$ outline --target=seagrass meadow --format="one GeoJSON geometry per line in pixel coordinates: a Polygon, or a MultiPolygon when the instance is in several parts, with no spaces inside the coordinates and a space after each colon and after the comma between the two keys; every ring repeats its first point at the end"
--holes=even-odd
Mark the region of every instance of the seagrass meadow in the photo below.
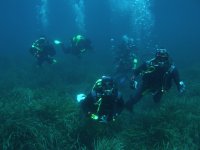
{"type": "Polygon", "coordinates": [[[0,81],[0,149],[5,150],[98,150],[188,150],[196,150],[200,149],[200,85],[199,80],[200,72],[198,64],[180,69],[181,76],[184,80],[187,86],[186,91],[183,95],[179,95],[175,88],[172,88],[169,93],[165,95],[160,104],[155,104],[150,96],[146,96],[135,106],[132,113],[125,110],[123,112],[116,121],[106,124],[99,123],[83,118],[78,104],[76,102],[75,97],[78,92],[89,92],[96,78],[100,76],[103,70],[91,70],[92,64],[83,69],[84,63],[88,63],[83,61],[82,65],[78,64],[70,68],[68,63],[63,62],[54,66],[46,66],[42,68],[37,68],[24,61],[17,60],[17,64],[13,60],[4,60],[4,62],[11,62],[1,68],[0,81]]]}
{"type": "MultiPolygon", "coordinates": [[[[0,150],[200,150],[200,59],[200,0],[1,0],[0,9],[0,150]],[[131,69],[138,61],[138,64],[153,58],[157,49],[166,49],[180,73],[181,80],[186,84],[186,91],[180,95],[177,90],[175,85],[164,95],[160,103],[154,103],[151,94],[144,96],[133,108],[133,112],[128,112],[125,108],[115,122],[99,123],[84,117],[79,105],[76,100],[76,95],[82,93],[89,94],[96,80],[105,75],[112,76],[121,63],[125,60],[121,69],[131,74],[131,69]],[[39,54],[45,51],[36,44],[41,37],[47,39],[55,49],[55,54],[45,54],[45,58],[57,63],[53,65],[45,63],[39,68],[36,64],[36,59],[44,59],[39,54]],[[74,53],[72,49],[76,49],[81,39],[87,39],[91,45],[91,49],[84,48],[74,53]],[[30,54],[30,48],[35,49],[35,53],[30,54]],[[128,47],[129,54],[123,54],[128,47]],[[120,48],[123,42],[126,48],[120,48]],[[74,44],[74,37],[79,37],[74,44]],[[135,61],[130,58],[139,57],[135,61]],[[120,49],[120,53],[116,53],[120,49]]],[[[118,87],[126,102],[134,92],[130,87],[129,79],[127,79],[126,85],[118,87]]]]}

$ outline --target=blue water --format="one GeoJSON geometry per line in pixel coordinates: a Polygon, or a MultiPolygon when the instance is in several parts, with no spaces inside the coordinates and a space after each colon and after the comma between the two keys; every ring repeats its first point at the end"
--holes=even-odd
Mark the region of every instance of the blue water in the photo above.
{"type": "MultiPolygon", "coordinates": [[[[24,129],[23,119],[29,118],[30,128],[36,129],[39,133],[52,126],[54,128],[46,133],[56,132],[62,137],[62,142],[56,139],[55,141],[62,143],[61,145],[55,145],[48,149],[61,148],[63,143],[66,139],[70,141],[63,131],[62,127],[58,123],[62,122],[68,114],[62,106],[68,104],[68,99],[74,99],[76,95],[81,92],[89,92],[97,79],[103,75],[111,74],[114,68],[113,59],[113,53],[111,49],[111,39],[114,39],[114,43],[118,43],[123,35],[127,35],[133,38],[135,43],[139,50],[139,55],[143,56],[142,61],[152,57],[153,53],[157,47],[169,49],[168,50],[181,73],[181,77],[185,81],[188,92],[184,100],[199,100],[199,69],[200,63],[199,59],[200,55],[200,0],[2,0],[0,7],[0,103],[0,120],[3,120],[0,140],[0,144],[4,143],[4,150],[10,143],[11,149],[15,142],[20,146],[24,144],[21,140],[15,133],[24,138],[26,134],[31,137],[26,139],[27,141],[39,138],[31,135],[20,129],[24,129]],[[72,56],[65,55],[60,48],[56,46],[57,55],[55,57],[59,62],[54,65],[46,65],[38,69],[35,60],[28,51],[32,43],[40,36],[46,36],[52,41],[56,39],[63,41],[65,45],[69,44],[69,39],[76,34],[81,34],[85,35],[91,40],[94,51],[86,55],[80,60],[72,56]],[[56,116],[51,121],[51,107],[54,108],[55,101],[55,108],[52,114],[56,116]],[[43,127],[35,127],[34,122],[38,122],[43,127]],[[60,114],[62,119],[58,120],[59,116],[60,114]],[[21,119],[23,125],[20,125],[21,119]],[[44,110],[48,110],[47,114],[44,110]],[[15,121],[19,122],[17,125],[15,121]]],[[[199,147],[199,134],[195,136],[189,134],[180,142],[186,143],[185,149],[188,149],[190,142],[199,147]],[[187,136],[189,140],[186,142],[187,136]]],[[[193,120],[199,122],[198,113],[194,112],[188,107],[185,111],[185,115],[188,115],[186,124],[182,119],[183,124],[181,127],[187,128],[190,124],[189,117],[195,116],[193,120]]],[[[94,139],[85,139],[85,135],[93,135],[92,132],[87,132],[83,127],[82,132],[76,131],[82,141],[78,141],[82,144],[91,145],[94,139]]],[[[125,93],[125,98],[129,98],[129,86],[121,90],[125,93]]],[[[51,139],[53,134],[47,134],[44,132],[41,137],[50,137],[50,143],[55,143],[51,139]]],[[[171,114],[171,112],[178,115],[179,111],[169,109],[171,114]]],[[[181,112],[186,107],[188,103],[184,103],[184,107],[181,107],[181,112]]],[[[193,126],[190,125],[191,134],[193,134],[193,126]]],[[[173,90],[170,96],[176,96],[173,90]]],[[[26,144],[32,147],[32,143],[26,144]]],[[[93,138],[99,139],[98,135],[93,138]]],[[[151,138],[145,140],[152,141],[151,138]]],[[[29,124],[24,127],[28,128],[29,124]]],[[[57,133],[53,136],[57,137],[57,133]]],[[[94,126],[94,131],[97,130],[94,126]]],[[[163,143],[167,145],[170,143],[163,143]]]]}
{"type": "MultiPolygon", "coordinates": [[[[199,65],[200,33],[200,2],[197,0],[190,1],[172,0],[168,1],[162,0],[110,0],[106,1],[66,0],[54,1],[46,0],[30,1],[22,0],[17,2],[9,0],[1,3],[0,8],[0,34],[1,55],[0,64],[1,68],[9,69],[11,66],[16,69],[19,68],[24,69],[28,72],[26,68],[32,68],[35,64],[35,60],[28,51],[33,41],[40,36],[45,36],[52,40],[57,39],[63,41],[64,45],[69,45],[69,39],[76,34],[82,34],[87,36],[92,42],[94,48],[94,52],[85,57],[81,61],[73,60],[76,65],[83,65],[80,72],[89,69],[88,75],[94,72],[100,75],[113,73],[113,53],[111,50],[111,44],[110,39],[113,38],[115,44],[119,43],[121,37],[125,34],[134,39],[135,43],[139,50],[139,55],[143,56],[141,62],[151,57],[157,47],[163,47],[167,48],[177,66],[181,69],[189,68],[194,65],[199,65]]],[[[62,75],[64,71],[63,68],[59,70],[59,65],[66,66],[64,69],[71,70],[67,68],[76,68],[75,66],[71,65],[70,58],[63,53],[59,47],[56,47],[58,63],[57,68],[62,75]]],[[[1,75],[5,75],[5,70],[1,69],[1,75]]],[[[26,78],[30,78],[27,73],[26,78]]],[[[12,73],[12,68],[9,73],[12,73]]]]}
{"type": "Polygon", "coordinates": [[[7,51],[15,49],[20,49],[19,51],[26,53],[26,49],[34,39],[41,35],[46,35],[52,38],[68,39],[76,33],[83,33],[92,39],[96,47],[102,47],[106,48],[109,44],[109,40],[111,37],[118,38],[124,34],[128,34],[139,39],[140,45],[145,45],[143,48],[150,43],[150,47],[153,47],[156,43],[168,48],[174,53],[181,53],[185,55],[192,55],[190,51],[197,52],[199,48],[200,22],[199,16],[200,12],[200,5],[198,0],[193,0],[191,1],[187,0],[183,1],[179,0],[170,1],[160,0],[144,0],[138,1],[124,0],[114,3],[112,0],[108,1],[98,1],[70,0],[50,1],[46,0],[30,1],[23,0],[19,1],[5,1],[1,2],[1,11],[0,15],[1,19],[0,21],[1,25],[1,50],[6,53],[7,51]],[[144,19],[138,23],[134,22],[138,19],[144,19]],[[11,42],[13,46],[8,46],[11,42]],[[133,3],[137,1],[137,5],[133,3]]]}

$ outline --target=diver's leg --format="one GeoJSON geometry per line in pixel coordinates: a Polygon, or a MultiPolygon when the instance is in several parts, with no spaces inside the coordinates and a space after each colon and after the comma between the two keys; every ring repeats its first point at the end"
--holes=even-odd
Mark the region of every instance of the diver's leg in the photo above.
{"type": "Polygon", "coordinates": [[[124,108],[124,101],[122,97],[121,97],[119,98],[118,99],[116,103],[115,103],[113,111],[114,113],[112,114],[116,115],[117,113],[117,115],[121,114],[121,113],[124,108]]]}
{"type": "Polygon", "coordinates": [[[153,94],[153,99],[155,103],[159,103],[161,100],[163,93],[162,91],[159,91],[153,94]]]}
{"type": "Polygon", "coordinates": [[[133,105],[134,105],[138,102],[139,102],[142,97],[145,90],[146,90],[146,85],[145,87],[143,83],[142,83],[139,85],[138,86],[136,90],[135,94],[132,98],[131,96],[130,99],[126,102],[125,106],[129,111],[133,111],[132,110],[133,105]]]}

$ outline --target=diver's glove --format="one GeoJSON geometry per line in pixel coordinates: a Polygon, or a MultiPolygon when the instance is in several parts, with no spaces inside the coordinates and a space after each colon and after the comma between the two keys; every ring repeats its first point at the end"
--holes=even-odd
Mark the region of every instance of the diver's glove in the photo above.
{"type": "Polygon", "coordinates": [[[182,93],[185,91],[186,86],[184,82],[182,81],[180,81],[179,84],[179,92],[182,93]]]}
{"type": "Polygon", "coordinates": [[[133,89],[137,89],[138,85],[138,82],[134,80],[131,80],[130,83],[130,88],[133,89]]]}
{"type": "Polygon", "coordinates": [[[76,99],[78,103],[84,100],[85,100],[86,96],[85,94],[78,94],[76,98],[76,99]]]}
{"type": "Polygon", "coordinates": [[[62,44],[62,42],[58,40],[54,40],[54,44],[58,45],[62,44]]]}

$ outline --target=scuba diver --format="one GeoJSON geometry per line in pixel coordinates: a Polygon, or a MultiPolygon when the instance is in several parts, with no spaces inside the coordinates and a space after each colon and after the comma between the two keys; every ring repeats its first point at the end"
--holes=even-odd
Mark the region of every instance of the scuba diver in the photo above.
{"type": "Polygon", "coordinates": [[[182,93],[185,91],[185,86],[184,82],[180,80],[179,74],[177,69],[171,60],[168,53],[166,49],[157,49],[156,53],[154,58],[144,63],[139,67],[135,70],[131,80],[131,87],[132,89],[136,89],[135,94],[126,104],[126,108],[130,111],[132,111],[132,109],[133,105],[137,103],[146,93],[150,92],[152,93],[154,102],[156,103],[160,102],[161,99],[163,94],[167,92],[171,87],[172,85],[172,81],[174,81],[176,85],[179,92],[182,93]],[[137,77],[139,76],[141,77],[141,81],[139,84],[136,80],[136,76],[137,77]]]}
{"type": "Polygon", "coordinates": [[[37,63],[40,67],[44,62],[50,63],[48,64],[53,64],[57,62],[57,61],[52,57],[56,55],[56,52],[54,46],[44,37],[40,37],[39,39],[34,42],[33,43],[30,49],[30,53],[37,59],[37,63]]]}
{"type": "Polygon", "coordinates": [[[87,51],[92,50],[91,41],[87,38],[82,35],[77,35],[73,37],[70,41],[70,45],[67,47],[64,46],[64,44],[58,41],[53,41],[56,42],[58,44],[60,44],[62,49],[64,53],[69,54],[76,55],[74,56],[81,57],[81,55],[87,51]]]}
{"type": "Polygon", "coordinates": [[[107,76],[102,76],[102,78],[98,79],[94,85],[91,92],[86,96],[87,95],[81,94],[77,95],[77,101],[80,102],[83,113],[88,117],[94,120],[101,122],[106,123],[110,121],[115,121],[116,117],[122,112],[124,106],[124,102],[121,94],[118,90],[115,83],[111,77],[107,76]]]}
{"type": "Polygon", "coordinates": [[[118,81],[120,82],[119,85],[123,85],[130,77],[131,72],[136,69],[138,62],[138,60],[136,56],[137,50],[136,45],[135,47],[133,39],[128,37],[127,35],[123,35],[122,39],[122,43],[116,48],[114,52],[115,58],[114,57],[115,69],[115,73],[114,78],[118,81]]]}

